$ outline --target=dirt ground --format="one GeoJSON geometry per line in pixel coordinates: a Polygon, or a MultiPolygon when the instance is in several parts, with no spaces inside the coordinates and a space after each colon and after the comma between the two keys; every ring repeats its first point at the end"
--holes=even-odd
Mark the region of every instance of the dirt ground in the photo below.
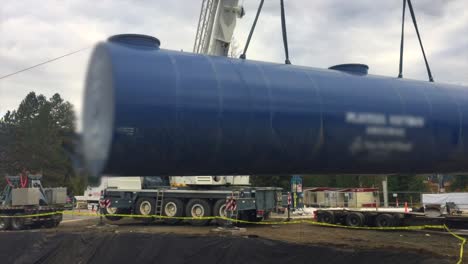
{"type": "MultiPolygon", "coordinates": [[[[13,232],[0,232],[0,257],[7,255],[12,258],[16,244],[10,241],[28,240],[55,241],[30,244],[24,242],[18,246],[24,253],[28,246],[36,250],[40,248],[48,248],[26,258],[14,259],[13,263],[28,263],[33,262],[46,263],[63,263],[64,258],[76,257],[81,258],[80,263],[106,263],[112,259],[112,263],[128,263],[123,260],[130,258],[141,259],[139,263],[152,262],[157,258],[162,263],[194,263],[200,261],[199,256],[206,263],[230,263],[231,259],[239,260],[243,263],[289,263],[293,261],[301,263],[456,263],[458,259],[460,242],[452,236],[428,231],[383,231],[353,230],[315,226],[308,224],[278,225],[253,225],[243,226],[247,230],[233,235],[213,231],[217,226],[194,227],[188,224],[181,224],[173,226],[160,223],[145,224],[133,219],[126,219],[115,222],[110,222],[104,227],[96,227],[97,219],[89,219],[61,223],[60,227],[53,229],[41,229],[13,232]],[[160,252],[156,255],[148,253],[147,243],[155,250],[159,246],[171,248],[160,252]],[[173,253],[174,246],[177,250],[179,257],[176,261],[167,257],[173,253]],[[63,255],[63,250],[73,252],[92,252],[75,255],[71,253],[63,255]],[[112,254],[123,255],[116,258],[112,254]],[[138,248],[137,252],[129,248],[138,248]],[[235,254],[242,254],[241,259],[235,254]],[[116,246],[109,248],[108,244],[116,246]],[[66,245],[62,251],[62,245],[66,245]]],[[[66,262],[75,263],[75,259],[70,259],[66,262]]],[[[468,257],[463,260],[468,264],[468,257]]]]}

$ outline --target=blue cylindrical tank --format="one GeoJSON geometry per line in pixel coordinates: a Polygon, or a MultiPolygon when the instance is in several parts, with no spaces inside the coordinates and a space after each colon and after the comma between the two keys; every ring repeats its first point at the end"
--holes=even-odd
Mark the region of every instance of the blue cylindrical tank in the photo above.
{"type": "Polygon", "coordinates": [[[301,173],[421,173],[464,171],[468,168],[468,91],[467,87],[368,75],[366,65],[341,65],[328,69],[322,69],[201,55],[160,49],[157,38],[139,35],[118,35],[96,46],[91,57],[87,75],[83,119],[83,152],[88,167],[93,174],[140,175],[213,175],[301,173]]]}

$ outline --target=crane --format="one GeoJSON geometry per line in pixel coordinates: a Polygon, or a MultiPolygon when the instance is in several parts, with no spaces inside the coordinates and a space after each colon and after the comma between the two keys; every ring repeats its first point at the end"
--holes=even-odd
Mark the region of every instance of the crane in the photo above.
{"type": "Polygon", "coordinates": [[[196,53],[219,56],[227,56],[235,27],[237,18],[242,18],[245,13],[243,7],[238,5],[239,0],[202,0],[201,10],[194,44],[193,52],[196,53]]]}

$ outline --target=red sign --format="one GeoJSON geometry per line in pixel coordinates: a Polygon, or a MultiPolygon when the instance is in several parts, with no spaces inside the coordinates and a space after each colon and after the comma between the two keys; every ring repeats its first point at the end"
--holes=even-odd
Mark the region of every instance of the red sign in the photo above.
{"type": "Polygon", "coordinates": [[[226,210],[229,211],[235,211],[237,207],[236,202],[236,200],[231,197],[228,200],[227,198],[226,205],[226,210]]]}
{"type": "Polygon", "coordinates": [[[101,208],[108,208],[110,205],[110,200],[108,199],[104,200],[100,200],[99,203],[101,208]]]}
{"type": "Polygon", "coordinates": [[[292,203],[292,199],[291,194],[292,193],[288,192],[288,205],[289,207],[292,203]]]}

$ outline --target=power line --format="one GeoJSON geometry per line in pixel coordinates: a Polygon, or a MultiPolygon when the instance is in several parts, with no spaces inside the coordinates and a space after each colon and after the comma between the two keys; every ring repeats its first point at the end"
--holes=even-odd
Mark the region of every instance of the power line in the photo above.
{"type": "Polygon", "coordinates": [[[12,73],[5,75],[0,77],[0,80],[7,78],[12,76],[32,69],[38,67],[52,62],[63,58],[77,53],[85,50],[90,48],[91,47],[86,47],[63,55],[49,60],[43,62],[29,67],[12,73]]]}

